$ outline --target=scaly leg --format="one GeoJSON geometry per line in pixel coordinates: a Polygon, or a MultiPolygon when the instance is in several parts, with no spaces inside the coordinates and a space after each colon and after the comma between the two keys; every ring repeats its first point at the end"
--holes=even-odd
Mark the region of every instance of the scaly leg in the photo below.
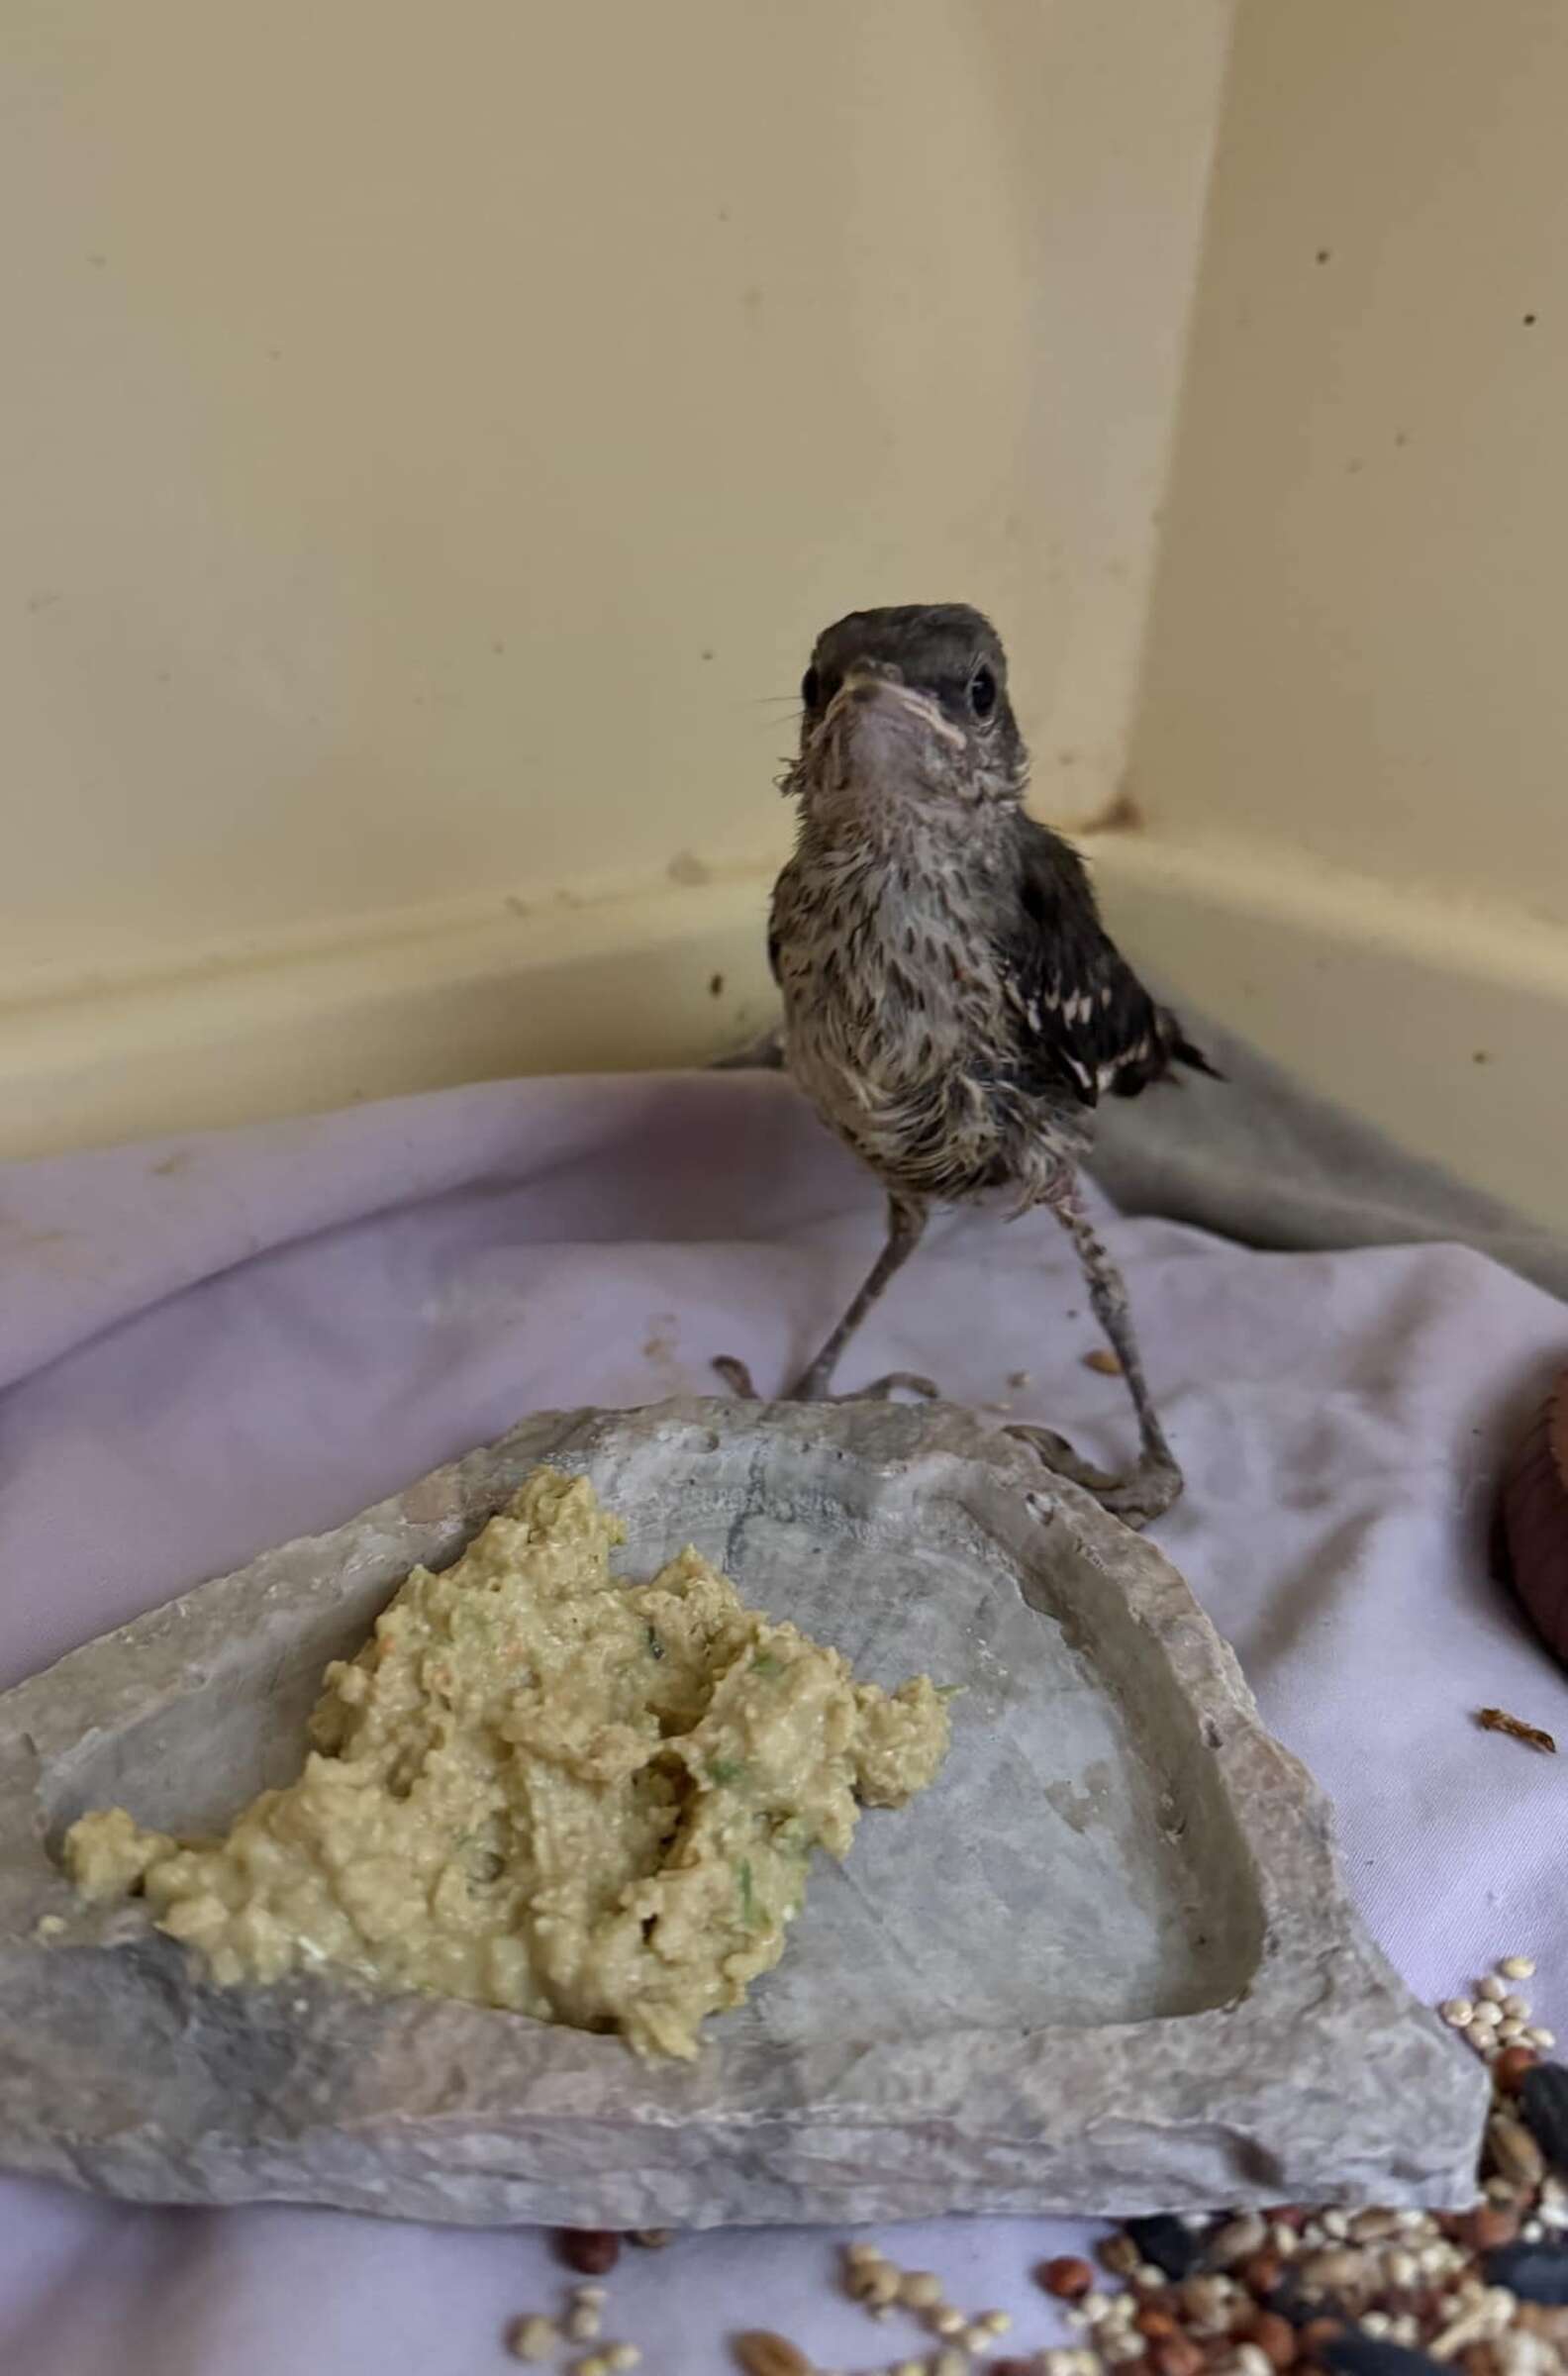
{"type": "MultiPolygon", "coordinates": [[[[893,1372],[846,1397],[833,1398],[829,1391],[834,1367],[849,1339],[896,1273],[917,1247],[926,1228],[929,1208],[925,1200],[890,1193],[888,1205],[889,1235],[882,1252],[844,1315],[813,1360],[781,1399],[790,1401],[848,1400],[884,1400],[898,1387],[932,1398],[938,1393],[932,1381],[914,1372],[893,1372]]],[[[757,1400],[747,1367],[733,1356],[719,1356],[712,1365],[740,1397],[757,1400]]]]}
{"type": "Polygon", "coordinates": [[[1076,1185],[1072,1183],[1051,1199],[1051,1209],[1074,1241],[1094,1312],[1118,1359],[1133,1403],[1139,1430],[1139,1456],[1136,1466],[1120,1479],[1091,1467],[1054,1432],[1019,1425],[1006,1432],[1032,1444],[1047,1467],[1087,1487],[1106,1508],[1135,1529],[1160,1516],[1180,1495],[1184,1481],[1155,1412],[1132,1325],[1125,1282],[1078,1201],[1076,1185]]]}

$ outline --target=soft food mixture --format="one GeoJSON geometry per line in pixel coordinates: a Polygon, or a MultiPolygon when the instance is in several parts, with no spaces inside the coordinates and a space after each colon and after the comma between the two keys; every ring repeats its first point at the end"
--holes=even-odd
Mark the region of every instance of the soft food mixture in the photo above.
{"type": "Polygon", "coordinates": [[[779,1960],[816,1846],[843,1858],[862,1804],[899,1807],[934,1778],[949,1745],[945,1697],[923,1675],[890,1695],[855,1680],[840,1654],[744,1607],[732,1583],[689,1548],[641,1587],[612,1577],[608,1558],[626,1532],[585,1481],[540,1468],[446,1572],[413,1571],[354,1659],[328,1666],[303,1772],[290,1787],[261,1794],[220,1840],[184,1842],[141,1828],[121,1809],[83,1816],[65,1838],[67,1869],[90,1897],[144,1889],[162,1930],[200,1951],[217,1982],[273,1981],[300,1965],[338,1965],[383,1987],[434,1991],[588,2030],[619,2030],[637,2051],[692,2057],[704,2017],[742,2002],[748,1983],[779,1960]]]}

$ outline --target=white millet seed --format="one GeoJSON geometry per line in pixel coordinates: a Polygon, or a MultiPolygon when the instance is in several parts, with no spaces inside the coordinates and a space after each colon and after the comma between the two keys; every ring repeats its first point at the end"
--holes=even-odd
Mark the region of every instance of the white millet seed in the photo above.
{"type": "Polygon", "coordinates": [[[909,2360],[896,2364],[891,2376],[927,2376],[925,2363],[918,2360],[909,2360]]]}
{"type": "Polygon", "coordinates": [[[572,2287],[571,2298],[574,2305],[602,2306],[607,2301],[607,2288],[601,2283],[585,2282],[572,2287]]]}
{"type": "Polygon", "coordinates": [[[598,2306],[590,2303],[581,2303],[570,2311],[564,2323],[564,2333],[569,2341],[596,2341],[602,2332],[602,2315],[598,2306]]]}
{"type": "Polygon", "coordinates": [[[1235,2347],[1229,2363],[1237,2376],[1274,2376],[1273,2363],[1259,2345],[1243,2341],[1235,2347]]]}
{"type": "Polygon", "coordinates": [[[1520,2021],[1515,2018],[1505,2018],[1494,2033],[1500,2046],[1506,2046],[1519,2041],[1523,2035],[1524,2026],[1520,2021]]]}
{"type": "Polygon", "coordinates": [[[1322,2225],[1325,2234],[1336,2240],[1343,2240],[1348,2237],[1350,2230],[1349,2219],[1343,2212],[1336,2210],[1329,2210],[1323,2215],[1322,2225]]]}
{"type": "Polygon", "coordinates": [[[931,2376],[968,2376],[967,2362],[962,2350],[948,2349],[937,2354],[932,2362],[931,2376]]]}
{"type": "Polygon", "coordinates": [[[1041,2376],[1074,2376],[1074,2354],[1068,2350],[1060,2348],[1052,2348],[1045,2351],[1041,2360],[1041,2376]]]}
{"type": "Polygon", "coordinates": [[[1393,2320],[1390,2332],[1390,2339],[1407,2348],[1418,2346],[1421,2332],[1420,2322],[1412,2314],[1402,2314],[1393,2320]]]}
{"type": "Polygon", "coordinates": [[[610,2376],[610,2362],[607,2356],[600,2354],[594,2354],[577,2361],[572,2370],[572,2376],[610,2376]]]}
{"type": "Polygon", "coordinates": [[[885,2257],[880,2248],[868,2241],[854,2241],[845,2247],[844,2256],[846,2263],[852,2267],[866,2267],[883,2265],[885,2257]]]}
{"type": "Polygon", "coordinates": [[[996,2338],[988,2329],[976,2323],[970,2323],[955,2340],[959,2347],[977,2358],[993,2348],[996,2338]]]}
{"type": "Polygon", "coordinates": [[[1389,2254],[1384,2265],[1389,2284],[1399,2289],[1408,2289],[1417,2283],[1421,2274],[1421,2262],[1416,2254],[1408,2250],[1397,2249],[1389,2254]]]}
{"type": "Polygon", "coordinates": [[[1536,2243],[1543,2240],[1545,2230],[1541,2221],[1532,2219],[1524,2223],[1520,2229],[1520,2239],[1527,2243],[1536,2243]]]}
{"type": "Polygon", "coordinates": [[[1011,2329],[1013,2325],[1012,2315],[1004,2310],[992,2309],[980,2313],[975,2323],[994,2336],[1006,2335],[1011,2329]]]}
{"type": "Polygon", "coordinates": [[[1302,2240],[1300,2233],[1288,2224],[1283,2222],[1272,2225],[1267,2233],[1267,2241],[1279,2257],[1289,2259],[1300,2251],[1302,2240]]]}
{"type": "Polygon", "coordinates": [[[904,2306],[918,2310],[933,2309],[941,2304],[943,2297],[941,2281],[933,2272],[917,2270],[906,2273],[901,2280],[899,2299],[904,2306]]]}
{"type": "Polygon", "coordinates": [[[638,2347],[629,2343],[620,2343],[612,2346],[604,2356],[606,2365],[612,2376],[630,2376],[630,2372],[639,2366],[641,2353],[638,2347]]]}
{"type": "Polygon", "coordinates": [[[1361,2317],[1360,2326],[1365,2333],[1379,2339],[1388,2338],[1392,2322],[1387,2314],[1374,2310],[1369,2310],[1361,2317]]]}
{"type": "Polygon", "coordinates": [[[1505,1983],[1493,1974],[1489,1974],[1479,1982],[1476,1991],[1477,1998],[1484,2002],[1501,2002],[1508,1992],[1505,1983]]]}
{"type": "Polygon", "coordinates": [[[1520,2022],[1527,2022],[1531,2012],[1530,2003],[1519,1994],[1510,1994],[1502,2000],[1503,2013],[1510,2019],[1520,2022]]]}
{"type": "Polygon", "coordinates": [[[1446,2001],[1439,2006],[1440,2018],[1453,2029],[1465,2029],[1471,2024],[1475,2010],[1473,2002],[1467,1998],[1454,1998],[1446,2001]]]}
{"type": "Polygon", "coordinates": [[[508,2349],[516,2359],[531,2362],[542,2362],[552,2355],[561,2338],[554,2322],[546,2317],[537,2314],[522,2318],[514,2323],[507,2337],[508,2349]]]}
{"type": "MultiPolygon", "coordinates": [[[[1083,2332],[1091,2323],[1081,2309],[1075,2307],[1067,2309],[1062,2315],[1064,2323],[1072,2331],[1083,2332]]],[[[956,2327],[948,2331],[961,2331],[962,2324],[961,2318],[956,2327]]]]}
{"type": "Polygon", "coordinates": [[[1143,2358],[1147,2347],[1143,2336],[1132,2334],[1117,2334],[1107,2338],[1102,2345],[1101,2356],[1113,2366],[1129,2365],[1143,2358]]]}
{"type": "MultiPolygon", "coordinates": [[[[929,2323],[936,2336],[949,2339],[962,2332],[965,2323],[962,2314],[950,2306],[943,2305],[933,2312],[929,2323]]],[[[1068,2323],[1080,2326],[1088,2324],[1079,2312],[1068,2312],[1068,2323]]]]}
{"type": "Polygon", "coordinates": [[[1512,1981],[1525,1980],[1535,1976],[1536,1966],[1534,1959],[1526,1955],[1511,1955],[1500,1960],[1498,1969],[1505,1978],[1512,1981]]]}
{"type": "Polygon", "coordinates": [[[1542,2051],[1552,2048],[1557,2042],[1556,2034],[1550,2028],[1536,2027],[1527,2031],[1527,2040],[1533,2046],[1542,2051]]]}
{"type": "Polygon", "coordinates": [[[1478,2029],[1488,2029],[1497,2027],[1503,2019],[1500,2004],[1491,2000],[1485,2000],[1475,2005],[1472,2016],[1472,2027],[1478,2029]]]}
{"type": "Polygon", "coordinates": [[[1141,2263],[1132,2273],[1131,2283],[1138,2290],[1144,2292],[1161,2292],[1169,2285],[1169,2279],[1164,2271],[1150,2263],[1141,2263]]]}

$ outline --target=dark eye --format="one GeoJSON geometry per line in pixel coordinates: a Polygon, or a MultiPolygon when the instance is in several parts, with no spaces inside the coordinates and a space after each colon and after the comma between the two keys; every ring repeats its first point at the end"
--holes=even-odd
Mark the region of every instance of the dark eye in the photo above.
{"type": "Polygon", "coordinates": [[[977,719],[986,720],[994,713],[997,699],[997,685],[995,676],[988,664],[980,663],[970,681],[968,690],[971,709],[977,719]]]}
{"type": "Polygon", "coordinates": [[[800,689],[802,702],[808,711],[816,709],[821,691],[819,671],[813,666],[808,668],[802,680],[800,689]]]}

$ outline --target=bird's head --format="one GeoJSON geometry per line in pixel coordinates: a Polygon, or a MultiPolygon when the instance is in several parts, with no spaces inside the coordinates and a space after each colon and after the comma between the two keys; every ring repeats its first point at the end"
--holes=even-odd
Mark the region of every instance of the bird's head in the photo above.
{"type": "Polygon", "coordinates": [[[810,810],[848,806],[861,812],[911,804],[968,808],[1020,800],[1027,780],[1027,753],[1009,701],[1005,652],[997,633],[980,613],[962,604],[884,608],[848,614],[819,636],[801,686],[803,713],[799,755],[780,787],[810,810]]]}

